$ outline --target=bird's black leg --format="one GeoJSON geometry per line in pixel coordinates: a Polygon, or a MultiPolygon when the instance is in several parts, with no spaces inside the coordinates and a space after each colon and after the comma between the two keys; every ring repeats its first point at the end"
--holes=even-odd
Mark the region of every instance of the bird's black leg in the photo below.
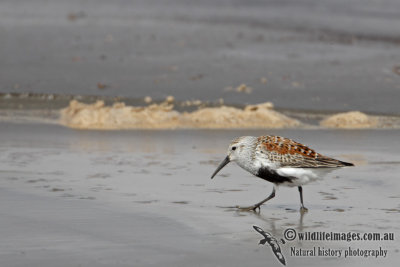
{"type": "Polygon", "coordinates": [[[249,211],[251,210],[256,211],[257,208],[260,209],[260,206],[267,201],[275,197],[275,186],[274,186],[272,191],[270,195],[265,199],[259,202],[254,205],[246,207],[235,206],[237,208],[243,211],[249,211]]]}
{"type": "Polygon", "coordinates": [[[305,206],[304,208],[303,199],[303,195],[302,193],[303,191],[301,186],[298,186],[298,188],[300,195],[301,206],[300,211],[303,212],[307,212],[308,210],[305,206]]]}

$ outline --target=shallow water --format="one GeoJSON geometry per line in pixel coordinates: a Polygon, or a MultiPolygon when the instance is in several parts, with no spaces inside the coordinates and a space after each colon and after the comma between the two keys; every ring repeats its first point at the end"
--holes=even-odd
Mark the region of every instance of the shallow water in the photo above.
{"type": "MultiPolygon", "coordinates": [[[[242,266],[251,262],[251,266],[280,266],[269,247],[257,245],[262,236],[251,227],[256,224],[280,240],[285,229],[292,228],[298,231],[353,232],[393,232],[397,238],[400,227],[400,200],[398,175],[400,168],[398,130],[215,130],[141,131],[77,131],[53,125],[0,123],[0,212],[3,218],[0,222],[0,234],[2,238],[0,266],[71,266],[75,265],[92,266],[193,266],[242,266]],[[219,161],[223,159],[227,145],[233,138],[242,135],[256,135],[275,134],[289,137],[308,145],[323,154],[355,163],[356,167],[343,169],[332,173],[319,182],[304,187],[305,204],[309,212],[302,215],[299,211],[299,196],[296,188],[279,188],[275,198],[263,206],[260,213],[239,212],[226,206],[252,204],[266,197],[272,189],[272,185],[260,179],[256,179],[234,164],[226,166],[214,180],[209,179],[219,161]]],[[[331,266],[335,265],[352,266],[392,265],[400,259],[399,241],[366,241],[362,242],[296,241],[280,244],[289,266],[331,266]],[[344,258],[324,257],[291,257],[290,247],[309,248],[318,246],[332,249],[359,248],[388,249],[388,257],[375,259],[359,257],[344,258]]]]}

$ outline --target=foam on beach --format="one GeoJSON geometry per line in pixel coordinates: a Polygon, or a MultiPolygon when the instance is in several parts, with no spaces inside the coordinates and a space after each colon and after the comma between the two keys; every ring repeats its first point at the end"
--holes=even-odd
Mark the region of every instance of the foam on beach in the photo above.
{"type": "Polygon", "coordinates": [[[197,128],[219,129],[230,128],[287,128],[301,126],[300,122],[274,110],[272,103],[267,102],[262,104],[247,106],[243,109],[225,106],[201,108],[192,112],[179,112],[175,110],[172,101],[168,100],[160,104],[153,104],[143,107],[127,106],[123,103],[116,103],[111,106],[106,106],[103,101],[98,101],[93,104],[85,104],[72,99],[69,106],[61,111],[61,123],[66,126],[73,128],[84,129],[156,129],[197,128]]]}
{"type": "Polygon", "coordinates": [[[378,127],[378,119],[374,117],[358,111],[352,111],[350,112],[340,113],[328,117],[320,122],[321,126],[329,128],[349,128],[353,129],[364,128],[374,128],[378,127]]]}

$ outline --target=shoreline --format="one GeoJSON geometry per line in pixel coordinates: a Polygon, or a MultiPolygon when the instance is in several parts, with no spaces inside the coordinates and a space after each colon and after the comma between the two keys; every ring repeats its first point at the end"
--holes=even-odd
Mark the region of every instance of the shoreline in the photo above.
{"type": "Polygon", "coordinates": [[[270,129],[276,128],[307,129],[341,128],[350,129],[395,129],[400,128],[400,116],[390,115],[367,114],[358,112],[340,112],[300,110],[289,110],[274,107],[273,103],[267,102],[262,104],[248,105],[234,105],[226,104],[219,100],[212,102],[203,102],[195,100],[177,101],[170,95],[167,100],[129,99],[114,97],[108,98],[93,96],[87,97],[26,94],[22,95],[14,94],[0,94],[0,121],[15,122],[26,122],[64,125],[71,128],[92,130],[149,129],[270,129]]]}

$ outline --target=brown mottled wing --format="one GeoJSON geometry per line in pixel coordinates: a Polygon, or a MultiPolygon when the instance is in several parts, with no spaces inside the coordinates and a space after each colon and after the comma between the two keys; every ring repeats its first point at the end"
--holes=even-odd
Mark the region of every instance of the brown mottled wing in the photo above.
{"type": "Polygon", "coordinates": [[[304,168],[330,168],[348,166],[353,166],[353,164],[344,162],[324,156],[316,152],[312,149],[300,143],[294,141],[290,139],[278,136],[262,136],[258,138],[259,142],[259,150],[261,154],[268,158],[268,160],[276,163],[281,167],[304,168]]]}

